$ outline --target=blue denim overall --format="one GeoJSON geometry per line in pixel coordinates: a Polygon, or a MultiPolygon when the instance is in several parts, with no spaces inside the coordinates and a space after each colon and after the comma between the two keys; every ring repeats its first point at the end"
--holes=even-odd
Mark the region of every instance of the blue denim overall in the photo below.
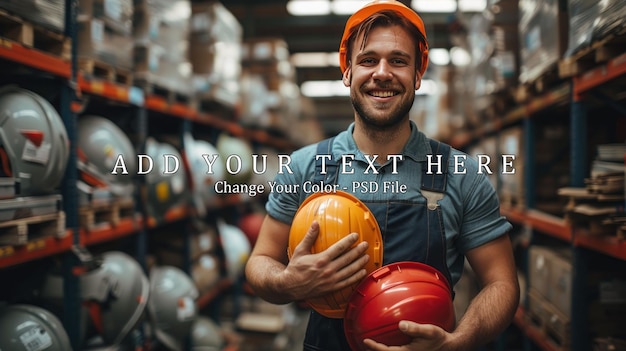
{"type": "MultiPolygon", "coordinates": [[[[443,167],[443,174],[426,174],[427,167],[422,167],[422,172],[420,192],[426,200],[409,199],[398,201],[364,201],[376,218],[382,232],[384,253],[383,258],[383,265],[395,262],[404,261],[416,261],[430,265],[442,272],[451,283],[451,276],[446,263],[446,244],[442,213],[437,201],[443,198],[446,185],[447,167],[443,167]]],[[[343,319],[334,319],[325,317],[312,310],[310,317],[304,342],[304,351],[349,351],[350,348],[344,334],[343,319]]],[[[321,160],[316,163],[314,182],[323,181],[328,184],[336,184],[338,175],[338,163],[334,160],[326,162],[326,174],[321,174],[321,160]]],[[[442,164],[447,165],[450,152],[450,146],[440,142],[429,139],[433,156],[442,155],[442,164]]],[[[318,144],[317,154],[331,155],[333,138],[324,140],[318,144]]]]}

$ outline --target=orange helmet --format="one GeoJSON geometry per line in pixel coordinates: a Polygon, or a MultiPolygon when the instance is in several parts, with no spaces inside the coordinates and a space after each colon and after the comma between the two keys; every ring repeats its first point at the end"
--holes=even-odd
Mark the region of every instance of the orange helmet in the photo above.
{"type": "MultiPolygon", "coordinates": [[[[342,73],[347,69],[347,63],[348,39],[353,28],[357,27],[366,19],[373,14],[379,12],[387,10],[392,10],[409,20],[423,35],[426,40],[426,32],[424,23],[420,16],[415,11],[398,1],[394,0],[375,0],[367,4],[352,15],[347,21],[341,41],[339,50],[340,58],[340,68],[342,73]]],[[[422,77],[428,66],[428,44],[426,42],[422,49],[422,61],[420,71],[422,77]]]]}
{"type": "Polygon", "coordinates": [[[391,346],[407,345],[411,340],[408,336],[399,330],[398,323],[402,320],[409,320],[419,323],[436,325],[450,332],[455,327],[455,316],[450,285],[444,275],[434,268],[426,264],[415,262],[399,262],[386,265],[371,273],[358,285],[350,299],[345,315],[344,326],[344,332],[352,350],[359,351],[365,349],[362,341],[366,338],[391,346]]]}
{"type": "MultiPolygon", "coordinates": [[[[359,199],[348,193],[341,191],[330,193],[315,193],[308,197],[300,206],[294,218],[290,231],[288,250],[288,254],[291,259],[296,246],[301,242],[314,220],[319,223],[320,231],[317,239],[311,250],[312,254],[323,251],[350,233],[358,233],[361,241],[367,241],[369,246],[366,252],[370,258],[365,267],[368,273],[372,272],[382,266],[383,252],[381,231],[374,216],[366,206],[359,199]]],[[[353,285],[323,297],[313,299],[305,301],[317,312],[329,318],[343,318],[350,296],[357,284],[353,285]]]]}

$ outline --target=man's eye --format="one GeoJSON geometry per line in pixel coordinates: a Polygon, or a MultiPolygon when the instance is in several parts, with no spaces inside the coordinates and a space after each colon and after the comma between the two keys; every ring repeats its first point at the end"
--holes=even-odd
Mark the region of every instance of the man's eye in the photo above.
{"type": "Polygon", "coordinates": [[[391,60],[392,64],[399,65],[405,65],[408,63],[405,60],[401,59],[393,59],[395,60],[391,60]]]}

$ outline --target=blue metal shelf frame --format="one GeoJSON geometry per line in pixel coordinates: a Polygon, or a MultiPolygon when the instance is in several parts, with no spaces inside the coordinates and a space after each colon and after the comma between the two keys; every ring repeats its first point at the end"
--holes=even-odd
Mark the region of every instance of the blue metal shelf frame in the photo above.
{"type": "MultiPolygon", "coordinates": [[[[78,177],[77,164],[77,115],[71,110],[72,103],[76,101],[77,71],[77,29],[76,24],[78,0],[65,0],[65,34],[71,39],[71,73],[69,81],[61,85],[61,103],[60,110],[68,136],[70,148],[69,157],[62,186],[63,205],[66,216],[66,227],[72,231],[73,241],[73,246],[80,246],[80,241],[78,211],[78,198],[76,185],[78,177]]],[[[79,349],[81,340],[81,311],[79,278],[75,273],[75,267],[80,266],[80,259],[72,252],[64,254],[63,261],[64,289],[63,306],[63,323],[69,337],[73,349],[79,349]]]]}

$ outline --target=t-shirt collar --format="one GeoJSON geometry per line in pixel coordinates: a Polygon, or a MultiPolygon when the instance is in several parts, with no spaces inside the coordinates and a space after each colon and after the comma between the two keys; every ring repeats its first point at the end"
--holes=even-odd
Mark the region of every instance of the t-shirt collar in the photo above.
{"type": "MultiPolygon", "coordinates": [[[[426,161],[426,155],[432,153],[432,151],[427,139],[423,133],[419,131],[416,125],[413,121],[409,121],[411,129],[411,135],[402,152],[403,156],[410,158],[417,162],[421,162],[426,161]]],[[[353,135],[355,124],[353,121],[347,129],[349,149],[354,150],[354,154],[357,155],[357,159],[361,159],[363,156],[361,152],[356,145],[353,135]]]]}

